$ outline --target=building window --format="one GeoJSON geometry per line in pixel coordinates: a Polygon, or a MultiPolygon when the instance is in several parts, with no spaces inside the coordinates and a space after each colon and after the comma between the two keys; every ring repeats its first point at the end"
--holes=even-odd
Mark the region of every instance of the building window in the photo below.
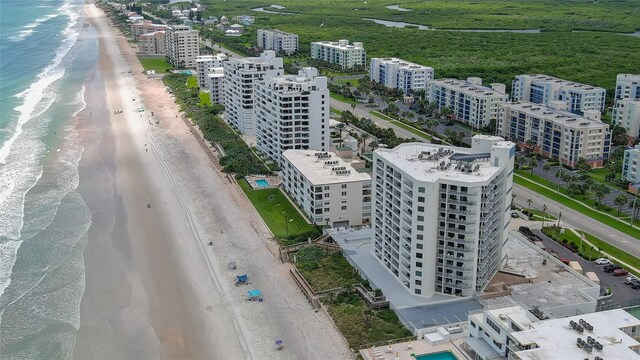
{"type": "Polygon", "coordinates": [[[416,267],[418,268],[422,268],[422,262],[416,262],[416,267]]]}
{"type": "Polygon", "coordinates": [[[347,185],[346,184],[342,184],[341,187],[342,189],[346,189],[347,187],[347,185]]]}
{"type": "Polygon", "coordinates": [[[415,293],[417,294],[421,294],[421,289],[415,289],[415,293]]]}
{"type": "Polygon", "coordinates": [[[344,190],[341,194],[342,196],[346,196],[347,194],[346,190],[345,192],[344,190]]]}
{"type": "Polygon", "coordinates": [[[422,274],[422,271],[416,271],[415,274],[416,276],[420,276],[421,278],[422,274]]]}
{"type": "Polygon", "coordinates": [[[347,209],[347,206],[342,206],[341,208],[343,211],[347,209]]]}
{"type": "Polygon", "coordinates": [[[424,221],[424,216],[419,215],[418,217],[417,215],[417,220],[420,221],[424,221]]]}
{"type": "Polygon", "coordinates": [[[489,326],[499,334],[501,333],[501,331],[499,327],[490,319],[487,318],[486,321],[489,326]]]}
{"type": "Polygon", "coordinates": [[[422,225],[417,225],[417,229],[418,231],[422,231],[424,230],[424,226],[422,225]]]}
{"type": "Polygon", "coordinates": [[[417,240],[423,240],[423,235],[421,234],[417,234],[416,236],[417,240]]]}
{"type": "Polygon", "coordinates": [[[423,197],[418,197],[418,202],[425,202],[425,198],[423,197]]]}
{"type": "Polygon", "coordinates": [[[420,280],[415,280],[415,285],[421,285],[422,283],[422,281],[420,280]]]}
{"type": "Polygon", "coordinates": [[[472,321],[470,321],[471,326],[474,328],[476,328],[476,324],[472,321]]]}
{"type": "Polygon", "coordinates": [[[421,244],[417,243],[416,245],[416,249],[423,249],[423,244],[421,244]]]}
{"type": "Polygon", "coordinates": [[[425,193],[425,188],[423,187],[418,187],[418,192],[421,193],[425,193]]]}
{"type": "Polygon", "coordinates": [[[328,186],[324,186],[324,190],[330,190],[330,187],[328,186]]]}

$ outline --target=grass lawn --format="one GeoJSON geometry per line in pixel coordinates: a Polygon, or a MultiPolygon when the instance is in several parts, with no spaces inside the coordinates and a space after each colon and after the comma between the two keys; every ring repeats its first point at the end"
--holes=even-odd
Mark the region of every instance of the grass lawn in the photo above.
{"type": "Polygon", "coordinates": [[[189,77],[187,80],[187,87],[190,88],[198,88],[197,78],[194,76],[189,76],[189,77]]]}
{"type": "Polygon", "coordinates": [[[330,108],[332,113],[339,115],[343,114],[341,113],[343,112],[335,108],[332,107],[330,108]]]}
{"type": "Polygon", "coordinates": [[[199,105],[201,106],[205,106],[212,105],[210,97],[208,93],[200,91],[202,92],[199,93],[200,101],[199,105]]]}
{"type": "Polygon", "coordinates": [[[635,238],[640,239],[640,230],[630,227],[629,224],[600,213],[573,200],[557,194],[557,193],[541,186],[532,181],[516,175],[514,178],[514,182],[536,192],[541,195],[568,207],[605,224],[610,226],[635,238]]]}
{"type": "Polygon", "coordinates": [[[572,231],[566,228],[563,233],[560,233],[560,229],[556,226],[549,226],[542,229],[542,232],[556,241],[562,243],[567,244],[574,248],[578,250],[578,254],[585,259],[591,261],[597,259],[600,255],[597,249],[592,247],[585,243],[572,231]]]}
{"type": "Polygon", "coordinates": [[[356,100],[352,99],[346,97],[342,95],[337,93],[331,92],[330,95],[330,97],[336,100],[350,104],[354,103],[355,101],[356,100]]]}
{"type": "Polygon", "coordinates": [[[251,186],[242,178],[238,183],[276,238],[283,239],[308,235],[313,237],[319,235],[316,228],[306,222],[291,203],[279,189],[252,190],[251,186]]]}
{"type": "Polygon", "coordinates": [[[171,69],[174,67],[168,63],[164,57],[138,57],[141,64],[145,70],[153,70],[159,74],[166,73],[166,69],[171,69]]]}
{"type": "Polygon", "coordinates": [[[318,246],[309,246],[295,253],[295,265],[310,285],[316,292],[341,287],[347,287],[353,284],[361,283],[364,281],[340,252],[328,251],[318,246]]]}
{"type": "Polygon", "coordinates": [[[412,335],[402,324],[393,310],[389,309],[381,310],[370,310],[363,301],[357,294],[352,293],[337,296],[325,297],[323,301],[327,308],[328,312],[351,348],[357,351],[363,345],[389,340],[412,337],[412,335]]]}
{"type": "Polygon", "coordinates": [[[385,120],[412,133],[418,137],[430,141],[433,139],[432,136],[425,132],[421,131],[410,125],[404,123],[400,121],[394,119],[380,112],[376,111],[371,111],[372,114],[385,120]]]}
{"type": "Polygon", "coordinates": [[[558,219],[554,216],[548,213],[543,212],[543,211],[531,208],[531,209],[527,208],[522,210],[527,210],[529,213],[533,215],[533,219],[532,220],[537,221],[541,221],[544,219],[543,218],[550,221],[556,220],[558,219]]]}

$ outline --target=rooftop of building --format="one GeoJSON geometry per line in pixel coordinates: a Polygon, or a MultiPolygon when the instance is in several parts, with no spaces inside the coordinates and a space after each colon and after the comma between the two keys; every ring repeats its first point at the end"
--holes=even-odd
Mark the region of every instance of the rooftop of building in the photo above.
{"type": "Polygon", "coordinates": [[[415,63],[410,62],[405,60],[393,57],[389,57],[391,58],[373,58],[370,60],[376,60],[380,61],[381,64],[397,64],[399,68],[410,69],[414,69],[418,68],[423,69],[429,69],[433,70],[433,68],[415,63]]]}
{"type": "Polygon", "coordinates": [[[318,72],[317,69],[310,67],[302,68],[297,75],[284,75],[282,76],[269,78],[266,82],[272,88],[283,91],[298,90],[304,89],[305,90],[323,90],[327,89],[327,78],[323,76],[318,76],[318,72]],[[314,86],[318,86],[318,88],[309,88],[314,86]]]}
{"type": "Polygon", "coordinates": [[[242,64],[273,64],[277,66],[282,67],[283,62],[282,58],[276,56],[276,52],[272,50],[266,50],[261,53],[259,57],[234,57],[230,58],[228,63],[233,64],[231,63],[242,64]]]}
{"type": "Polygon", "coordinates": [[[616,104],[623,104],[621,103],[629,104],[640,105],[640,98],[635,98],[637,99],[620,99],[616,100],[616,104]]]}
{"type": "Polygon", "coordinates": [[[601,128],[608,125],[599,120],[589,119],[573,113],[565,111],[559,111],[543,105],[527,102],[512,102],[502,104],[503,107],[507,107],[529,114],[529,115],[550,120],[558,124],[563,124],[567,127],[576,129],[601,128]]]}
{"type": "Polygon", "coordinates": [[[617,80],[635,80],[640,81],[640,74],[618,74],[617,76],[617,80]]]}
{"type": "Polygon", "coordinates": [[[219,61],[223,61],[227,59],[227,55],[226,55],[222,53],[218,53],[220,54],[210,55],[200,55],[196,57],[196,62],[204,62],[217,60],[219,61]]]}
{"type": "Polygon", "coordinates": [[[576,89],[591,90],[600,90],[605,91],[605,89],[600,87],[585,84],[574,82],[543,74],[531,74],[530,77],[534,82],[550,82],[560,84],[570,88],[576,89]]]}
{"type": "Polygon", "coordinates": [[[266,31],[271,32],[277,34],[285,35],[290,36],[297,36],[296,34],[276,29],[260,29],[257,31],[266,31]]]}
{"type": "Polygon", "coordinates": [[[514,282],[497,275],[486,288],[490,289],[502,282],[509,287],[511,294],[485,300],[485,305],[491,308],[503,306],[521,305],[528,309],[538,308],[549,315],[553,315],[553,308],[582,304],[595,300],[588,295],[594,291],[599,293],[599,287],[583,276],[576,273],[553,257],[525,239],[518,232],[512,231],[503,248],[503,253],[507,257],[506,265],[502,266],[502,271],[513,274],[514,282]]]}
{"type": "Polygon", "coordinates": [[[334,41],[320,41],[310,43],[312,44],[317,44],[325,46],[330,47],[341,49],[364,49],[363,44],[364,43],[358,42],[354,42],[353,44],[349,44],[348,40],[344,40],[334,41]]]}
{"type": "Polygon", "coordinates": [[[163,30],[159,30],[161,31],[156,31],[143,34],[139,35],[139,38],[143,37],[153,37],[163,35],[165,35],[165,31],[163,30]]]}
{"type": "Polygon", "coordinates": [[[286,150],[281,155],[286,159],[314,185],[341,183],[363,181],[371,181],[371,176],[365,173],[360,173],[347,162],[333,153],[327,152],[321,152],[313,150],[286,150]]]}
{"type": "Polygon", "coordinates": [[[510,321],[516,324],[522,329],[529,329],[531,323],[538,320],[534,316],[534,315],[518,304],[514,306],[503,307],[485,310],[486,313],[490,314],[492,318],[500,322],[505,329],[510,327],[509,321],[510,321]]]}
{"type": "MultiPolygon", "coordinates": [[[[475,96],[490,96],[499,97],[497,96],[507,97],[506,93],[496,88],[493,88],[470,82],[467,80],[463,80],[447,78],[428,81],[431,83],[439,84],[439,85],[454,89],[462,92],[472,94],[475,96]]],[[[502,84],[491,84],[494,85],[502,86],[502,84]]]]}
{"type": "MultiPolygon", "coordinates": [[[[422,143],[403,143],[392,149],[384,148],[375,149],[374,153],[377,157],[385,159],[401,169],[416,180],[426,182],[436,182],[440,180],[454,181],[464,183],[474,183],[488,180],[503,168],[499,166],[494,166],[491,161],[491,153],[475,153],[472,149],[422,143]]],[[[501,141],[494,146],[510,146],[511,142],[501,141]]]]}
{"type": "Polygon", "coordinates": [[[541,321],[532,323],[530,329],[518,332],[510,333],[521,345],[536,344],[537,348],[515,352],[519,359],[526,360],[551,359],[574,359],[591,358],[590,355],[596,355],[604,359],[639,359],[639,355],[629,347],[639,347],[640,343],[619,329],[634,326],[640,326],[640,321],[624,310],[620,309],[606,311],[584,314],[572,317],[541,321]],[[587,337],[591,337],[602,346],[602,350],[593,350],[591,354],[577,346],[577,337],[587,342],[587,337]],[[593,331],[586,330],[582,333],[577,332],[569,325],[571,320],[579,324],[581,319],[593,327],[593,331]]]}

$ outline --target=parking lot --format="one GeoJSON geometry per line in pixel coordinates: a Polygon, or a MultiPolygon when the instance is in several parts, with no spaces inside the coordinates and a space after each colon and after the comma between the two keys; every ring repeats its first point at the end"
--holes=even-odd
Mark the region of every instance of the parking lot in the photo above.
{"type": "Polygon", "coordinates": [[[597,265],[592,261],[588,261],[573,253],[537,230],[532,231],[543,239],[543,243],[547,251],[556,251],[561,258],[565,258],[570,260],[579,262],[582,267],[584,272],[593,272],[599,277],[601,288],[611,287],[613,290],[613,295],[609,298],[602,300],[606,304],[626,301],[640,298],[640,289],[634,289],[630,286],[624,283],[626,276],[617,277],[610,273],[604,272],[604,265],[597,265]]]}

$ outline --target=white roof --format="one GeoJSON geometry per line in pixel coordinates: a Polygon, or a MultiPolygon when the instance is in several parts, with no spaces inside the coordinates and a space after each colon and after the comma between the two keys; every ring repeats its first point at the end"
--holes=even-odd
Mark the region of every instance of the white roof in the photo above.
{"type": "Polygon", "coordinates": [[[375,58],[370,60],[376,60],[380,62],[380,64],[397,64],[398,68],[405,69],[412,69],[429,70],[429,69],[433,71],[433,68],[415,63],[409,62],[398,58],[392,57],[390,58],[375,58]]]}
{"type": "Polygon", "coordinates": [[[565,318],[535,322],[530,325],[532,329],[518,332],[510,333],[521,345],[536,344],[537,348],[516,352],[519,359],[526,360],[580,359],[589,358],[596,355],[604,359],[640,359],[640,355],[629,348],[633,346],[640,346],[640,343],[619,329],[634,326],[640,326],[640,320],[621,309],[607,311],[587,314],[565,318]],[[594,350],[591,355],[577,346],[577,338],[579,337],[586,341],[588,335],[604,346],[602,351],[594,350]],[[572,319],[577,323],[581,318],[593,327],[593,333],[585,330],[582,335],[572,329],[569,323],[572,319]]]}
{"type": "Polygon", "coordinates": [[[436,84],[445,88],[454,89],[460,92],[470,94],[473,96],[485,96],[506,98],[508,97],[506,93],[481,85],[472,84],[467,81],[463,80],[444,78],[445,79],[430,80],[429,83],[436,84]]]}
{"type": "Polygon", "coordinates": [[[315,154],[323,153],[315,150],[290,150],[283,151],[282,156],[289,162],[310,182],[314,185],[319,185],[362,181],[371,181],[371,176],[366,173],[360,173],[347,162],[333,153],[329,152],[323,152],[331,157],[317,158],[315,154]],[[344,167],[348,170],[350,170],[350,174],[339,175],[331,168],[344,167]],[[329,161],[333,162],[330,166],[324,164],[329,161]]]}
{"type": "Polygon", "coordinates": [[[529,75],[534,82],[551,82],[559,84],[566,87],[572,88],[575,90],[598,90],[605,91],[605,89],[603,88],[589,85],[570,81],[543,74],[535,74],[533,75],[529,75]]]}
{"type": "Polygon", "coordinates": [[[471,149],[423,143],[405,143],[399,145],[392,149],[384,148],[379,148],[374,151],[374,157],[382,158],[396,166],[410,176],[419,181],[426,182],[438,182],[440,179],[465,183],[474,183],[489,180],[502,169],[502,166],[494,166],[490,161],[491,155],[487,153],[485,158],[476,159],[473,163],[473,167],[479,164],[479,169],[470,173],[465,173],[455,169],[456,165],[451,157],[455,155],[460,156],[467,154],[477,156],[471,149]],[[427,157],[438,152],[439,149],[450,150],[448,154],[432,160],[428,160],[427,157]],[[452,164],[448,169],[440,170],[439,165],[443,162],[447,165],[451,160],[452,164]],[[425,155],[420,159],[421,154],[425,155]]]}
{"type": "Polygon", "coordinates": [[[549,108],[541,104],[537,104],[528,102],[503,103],[502,107],[508,107],[533,116],[551,121],[557,124],[563,124],[564,126],[576,129],[584,129],[593,128],[595,129],[608,127],[608,124],[601,122],[603,121],[592,119],[588,119],[579,115],[565,111],[560,111],[549,108]]]}

